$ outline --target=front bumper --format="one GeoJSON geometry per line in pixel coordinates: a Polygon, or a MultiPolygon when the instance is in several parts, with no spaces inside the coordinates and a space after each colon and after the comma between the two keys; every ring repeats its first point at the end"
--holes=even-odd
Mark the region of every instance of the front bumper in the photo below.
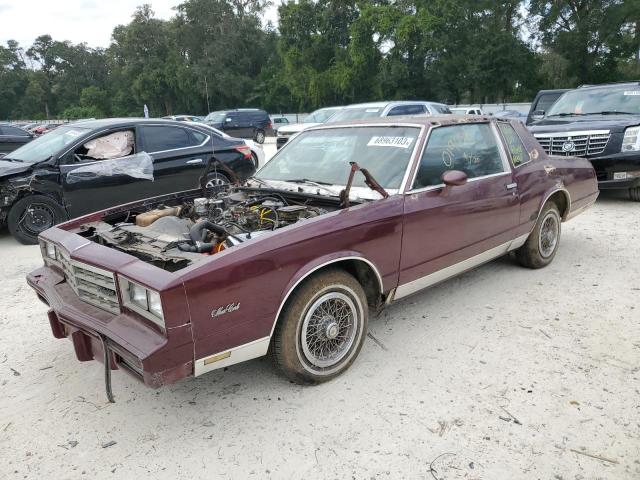
{"type": "Polygon", "coordinates": [[[149,387],[155,388],[178,381],[193,374],[193,343],[185,334],[171,341],[163,334],[144,324],[133,314],[122,313],[115,315],[93,306],[79,299],[60,273],[49,267],[44,266],[30,273],[27,277],[27,282],[36,292],[40,300],[50,307],[48,314],[51,329],[55,338],[69,338],[73,344],[76,356],[81,361],[97,360],[104,363],[107,374],[111,370],[124,370],[149,387]]]}
{"type": "Polygon", "coordinates": [[[588,159],[592,164],[596,172],[599,189],[626,189],[640,187],[640,152],[623,152],[599,157],[593,157],[588,159]],[[633,172],[635,176],[618,179],[614,177],[621,172],[633,172]]]}

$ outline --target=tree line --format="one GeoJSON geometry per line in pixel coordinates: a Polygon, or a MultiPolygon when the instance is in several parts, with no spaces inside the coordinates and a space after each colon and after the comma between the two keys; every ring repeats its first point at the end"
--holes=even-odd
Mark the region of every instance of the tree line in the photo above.
{"type": "Polygon", "coordinates": [[[640,78],[640,2],[613,0],[287,0],[278,7],[278,27],[261,23],[268,2],[264,0],[184,0],[170,20],[156,19],[149,4],[137,8],[128,24],[115,27],[109,47],[102,49],[40,35],[29,48],[11,40],[0,48],[0,119],[80,118],[114,116],[140,116],[145,103],[153,116],[183,113],[204,113],[218,109],[255,106],[274,112],[309,111],[319,107],[385,99],[427,99],[451,104],[529,101],[537,90],[640,78]]]}

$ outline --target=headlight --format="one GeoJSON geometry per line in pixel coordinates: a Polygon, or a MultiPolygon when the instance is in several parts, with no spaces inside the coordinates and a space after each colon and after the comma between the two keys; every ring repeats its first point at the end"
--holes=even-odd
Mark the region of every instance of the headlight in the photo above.
{"type": "Polygon", "coordinates": [[[122,294],[122,298],[124,306],[152,321],[164,330],[165,326],[161,298],[159,293],[142,286],[122,276],[118,276],[119,283],[122,294]]]}
{"type": "Polygon", "coordinates": [[[634,127],[630,127],[626,129],[624,134],[621,151],[623,152],[632,151],[640,151],[640,126],[636,126],[634,127]]]}
{"type": "Polygon", "coordinates": [[[57,250],[56,245],[52,243],[44,240],[40,240],[41,251],[43,256],[46,261],[46,259],[57,260],[57,250]]]}

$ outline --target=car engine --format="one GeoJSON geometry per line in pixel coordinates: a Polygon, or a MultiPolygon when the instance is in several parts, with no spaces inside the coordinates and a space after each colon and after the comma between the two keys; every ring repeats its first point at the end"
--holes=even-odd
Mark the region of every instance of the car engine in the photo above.
{"type": "Polygon", "coordinates": [[[289,199],[279,193],[257,193],[238,190],[231,192],[221,192],[216,195],[188,198],[181,201],[158,205],[143,211],[127,211],[113,218],[81,225],[79,234],[101,244],[126,252],[155,265],[170,271],[176,271],[206,257],[251,240],[274,230],[327,213],[329,209],[289,199]]]}

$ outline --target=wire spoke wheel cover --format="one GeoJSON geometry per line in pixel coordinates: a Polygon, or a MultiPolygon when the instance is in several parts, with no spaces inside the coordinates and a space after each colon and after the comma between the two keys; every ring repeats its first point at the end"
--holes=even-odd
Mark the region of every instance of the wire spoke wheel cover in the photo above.
{"type": "Polygon", "coordinates": [[[321,292],[310,300],[298,329],[298,355],[303,364],[316,373],[329,374],[337,369],[351,357],[355,350],[354,346],[362,332],[362,307],[356,294],[345,286],[333,286],[329,291],[321,292]]]}
{"type": "Polygon", "coordinates": [[[551,256],[555,250],[558,241],[559,233],[559,222],[557,216],[554,211],[549,211],[543,219],[540,227],[538,240],[540,255],[545,258],[547,258],[551,256]]]}

